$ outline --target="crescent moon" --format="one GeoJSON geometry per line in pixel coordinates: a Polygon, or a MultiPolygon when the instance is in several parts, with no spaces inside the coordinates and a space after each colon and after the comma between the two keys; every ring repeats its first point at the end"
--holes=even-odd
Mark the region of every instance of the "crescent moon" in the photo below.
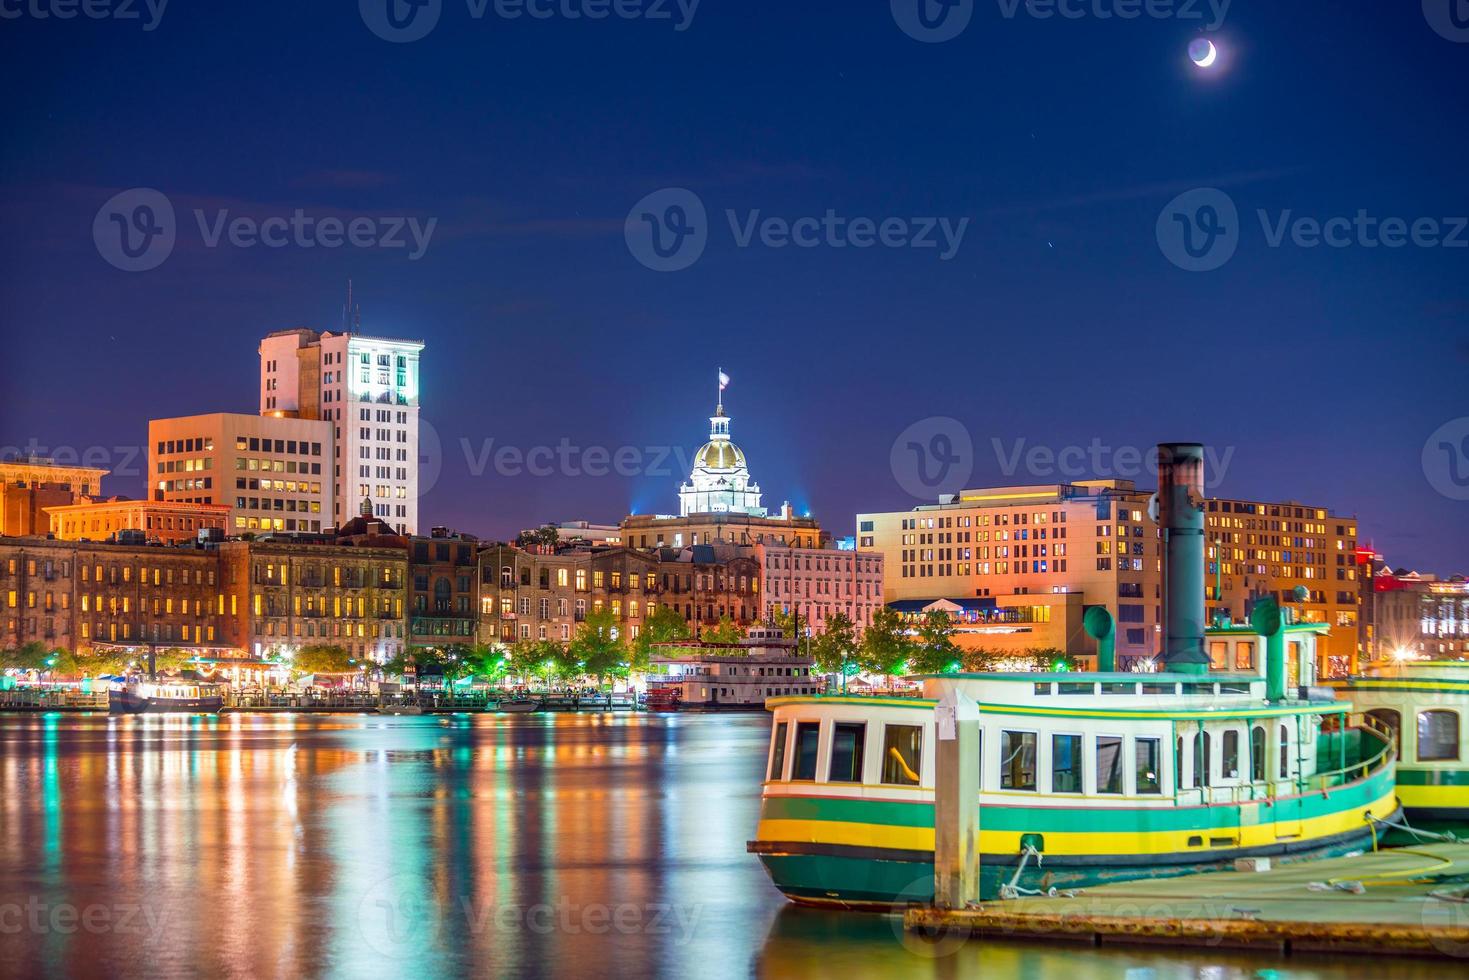
{"type": "Polygon", "coordinates": [[[1217,60],[1218,52],[1216,47],[1213,42],[1206,40],[1207,52],[1201,57],[1194,57],[1194,63],[1201,68],[1207,68],[1212,66],[1217,60]]]}

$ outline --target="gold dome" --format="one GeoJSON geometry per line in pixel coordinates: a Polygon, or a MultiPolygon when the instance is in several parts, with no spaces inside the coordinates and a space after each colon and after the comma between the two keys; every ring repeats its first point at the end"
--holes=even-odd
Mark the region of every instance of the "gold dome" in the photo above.
{"type": "Polygon", "coordinates": [[[696,454],[695,463],[709,469],[725,470],[746,467],[745,455],[736,445],[726,441],[711,441],[703,446],[696,454]]]}

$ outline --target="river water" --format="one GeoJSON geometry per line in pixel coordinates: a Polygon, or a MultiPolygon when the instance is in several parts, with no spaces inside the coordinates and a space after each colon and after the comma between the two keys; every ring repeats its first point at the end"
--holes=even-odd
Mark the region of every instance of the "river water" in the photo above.
{"type": "Polygon", "coordinates": [[[903,938],[891,919],[789,908],[744,846],[755,825],[768,729],[766,716],[605,714],[412,717],[264,715],[125,717],[50,714],[0,716],[0,976],[412,976],[420,980],[442,976],[898,977],[1023,976],[1028,978],[1321,977],[1437,977],[1445,967],[1431,962],[1313,958],[1151,948],[1134,949],[971,941],[956,951],[903,938]]]}

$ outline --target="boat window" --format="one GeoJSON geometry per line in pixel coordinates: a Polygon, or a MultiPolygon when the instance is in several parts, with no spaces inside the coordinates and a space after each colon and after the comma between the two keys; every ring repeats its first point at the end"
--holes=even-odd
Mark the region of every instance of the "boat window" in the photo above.
{"type": "Polygon", "coordinates": [[[1288,779],[1290,774],[1289,739],[1289,727],[1283,723],[1279,728],[1279,778],[1288,779]]]}
{"type": "Polygon", "coordinates": [[[1160,740],[1156,738],[1135,738],[1134,745],[1136,776],[1136,794],[1161,794],[1161,781],[1159,769],[1160,740]]]}
{"type": "Polygon", "coordinates": [[[1255,651],[1256,645],[1254,641],[1237,641],[1235,645],[1235,670],[1250,671],[1255,670],[1255,651]]]}
{"type": "Polygon", "coordinates": [[[1185,787],[1184,762],[1184,742],[1182,736],[1178,736],[1176,740],[1175,767],[1175,791],[1185,787]]]}
{"type": "Polygon", "coordinates": [[[1052,685],[1049,683],[1036,683],[1034,686],[1034,693],[1037,695],[1050,695],[1052,692],[1052,685]]]}
{"type": "Polygon", "coordinates": [[[1394,739],[1397,753],[1400,759],[1402,750],[1401,715],[1397,710],[1384,708],[1367,711],[1366,716],[1377,722],[1377,727],[1391,733],[1394,739]]]}
{"type": "Polygon", "coordinates": [[[1108,794],[1120,794],[1124,791],[1123,758],[1123,738],[1114,736],[1097,736],[1096,741],[1096,792],[1108,794]]]}
{"type": "Polygon", "coordinates": [[[792,780],[815,780],[817,769],[817,756],[820,726],[818,722],[798,722],[795,731],[795,753],[792,776],[792,780]]]}
{"type": "Polygon", "coordinates": [[[768,775],[768,779],[772,781],[781,779],[784,775],[786,742],[788,722],[778,722],[775,727],[772,739],[772,752],[768,775]]]}
{"type": "Polygon", "coordinates": [[[1003,731],[1001,749],[1001,789],[1036,790],[1037,733],[1003,731]]]}
{"type": "Polygon", "coordinates": [[[890,724],[884,727],[883,761],[881,783],[895,785],[918,785],[920,781],[921,765],[922,727],[890,724]]]}
{"type": "Polygon", "coordinates": [[[1051,793],[1082,793],[1082,737],[1078,735],[1063,735],[1057,734],[1052,736],[1052,778],[1051,793]]]}
{"type": "Polygon", "coordinates": [[[863,751],[866,727],[864,723],[835,723],[834,728],[828,775],[828,781],[861,783],[862,777],[863,751]]]}
{"type": "Polygon", "coordinates": [[[1266,729],[1262,726],[1254,726],[1251,737],[1251,763],[1252,781],[1264,781],[1266,777],[1265,771],[1266,765],[1266,729]]]}
{"type": "Polygon", "coordinates": [[[1095,693],[1095,685],[1091,683],[1061,683],[1057,685],[1059,694],[1066,695],[1089,695],[1095,693]]]}
{"type": "Polygon", "coordinates": [[[1142,683],[1142,694],[1173,694],[1177,693],[1177,684],[1142,683]]]}
{"type": "Polygon", "coordinates": [[[1417,757],[1419,761],[1457,760],[1459,756],[1459,717],[1456,711],[1435,709],[1419,712],[1418,717],[1417,744],[1417,757]]]}
{"type": "Polygon", "coordinates": [[[1209,648],[1208,653],[1210,670],[1223,671],[1229,669],[1227,660],[1228,642],[1224,640],[1209,641],[1209,648]]]}
{"type": "Polygon", "coordinates": [[[1239,746],[1240,740],[1239,731],[1235,729],[1225,730],[1222,736],[1221,776],[1226,779],[1237,779],[1239,775],[1239,746]]]}
{"type": "Polygon", "coordinates": [[[1210,785],[1212,736],[1206,732],[1199,732],[1195,734],[1193,749],[1194,756],[1193,763],[1193,779],[1190,785],[1196,787],[1206,787],[1210,785]]]}
{"type": "Polygon", "coordinates": [[[1137,686],[1132,683],[1105,683],[1101,685],[1101,692],[1104,694],[1113,694],[1128,695],[1135,694],[1137,690],[1137,686]]]}

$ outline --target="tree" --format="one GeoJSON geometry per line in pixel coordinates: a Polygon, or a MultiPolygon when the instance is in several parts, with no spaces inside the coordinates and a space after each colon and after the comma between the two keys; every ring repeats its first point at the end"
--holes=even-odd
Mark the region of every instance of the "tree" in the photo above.
{"type": "Polygon", "coordinates": [[[313,644],[301,647],[292,659],[292,670],[302,674],[341,674],[357,672],[357,665],[350,656],[347,650],[339,646],[323,644],[313,644]]]}
{"type": "Polygon", "coordinates": [[[723,615],[715,626],[706,628],[703,632],[703,641],[713,643],[737,643],[743,638],[744,632],[728,615],[723,615]]]}
{"type": "Polygon", "coordinates": [[[777,608],[771,617],[771,626],[779,629],[784,637],[790,639],[795,639],[798,624],[796,616],[789,612],[777,608]]]}
{"type": "Polygon", "coordinates": [[[813,640],[811,650],[818,671],[825,674],[843,674],[848,665],[856,663],[855,656],[858,646],[855,624],[842,613],[838,611],[826,620],[826,629],[813,640]]]}
{"type": "Polygon", "coordinates": [[[864,632],[858,652],[859,660],[863,669],[870,673],[885,675],[906,673],[913,648],[899,613],[883,606],[874,612],[872,621],[864,632]]]}
{"type": "Polygon", "coordinates": [[[690,639],[692,631],[683,617],[671,605],[654,606],[645,617],[638,635],[632,642],[632,665],[634,669],[645,670],[650,662],[654,644],[690,639]]]}
{"type": "Polygon", "coordinates": [[[599,684],[608,675],[625,674],[628,657],[627,649],[621,638],[618,620],[609,610],[597,610],[588,615],[577,631],[568,649],[569,658],[576,663],[582,672],[596,676],[599,684]]]}
{"type": "Polygon", "coordinates": [[[469,650],[466,659],[470,673],[484,678],[493,683],[501,681],[510,670],[510,658],[506,651],[498,647],[480,644],[472,646],[469,650]]]}
{"type": "Polygon", "coordinates": [[[42,671],[47,669],[46,661],[51,656],[51,652],[42,643],[32,641],[20,646],[0,651],[0,668],[25,671],[42,671]]]}
{"type": "Polygon", "coordinates": [[[927,612],[919,623],[917,640],[910,665],[915,672],[929,674],[941,673],[954,670],[961,660],[960,651],[953,641],[954,627],[950,616],[942,610],[934,609],[927,612]]]}

